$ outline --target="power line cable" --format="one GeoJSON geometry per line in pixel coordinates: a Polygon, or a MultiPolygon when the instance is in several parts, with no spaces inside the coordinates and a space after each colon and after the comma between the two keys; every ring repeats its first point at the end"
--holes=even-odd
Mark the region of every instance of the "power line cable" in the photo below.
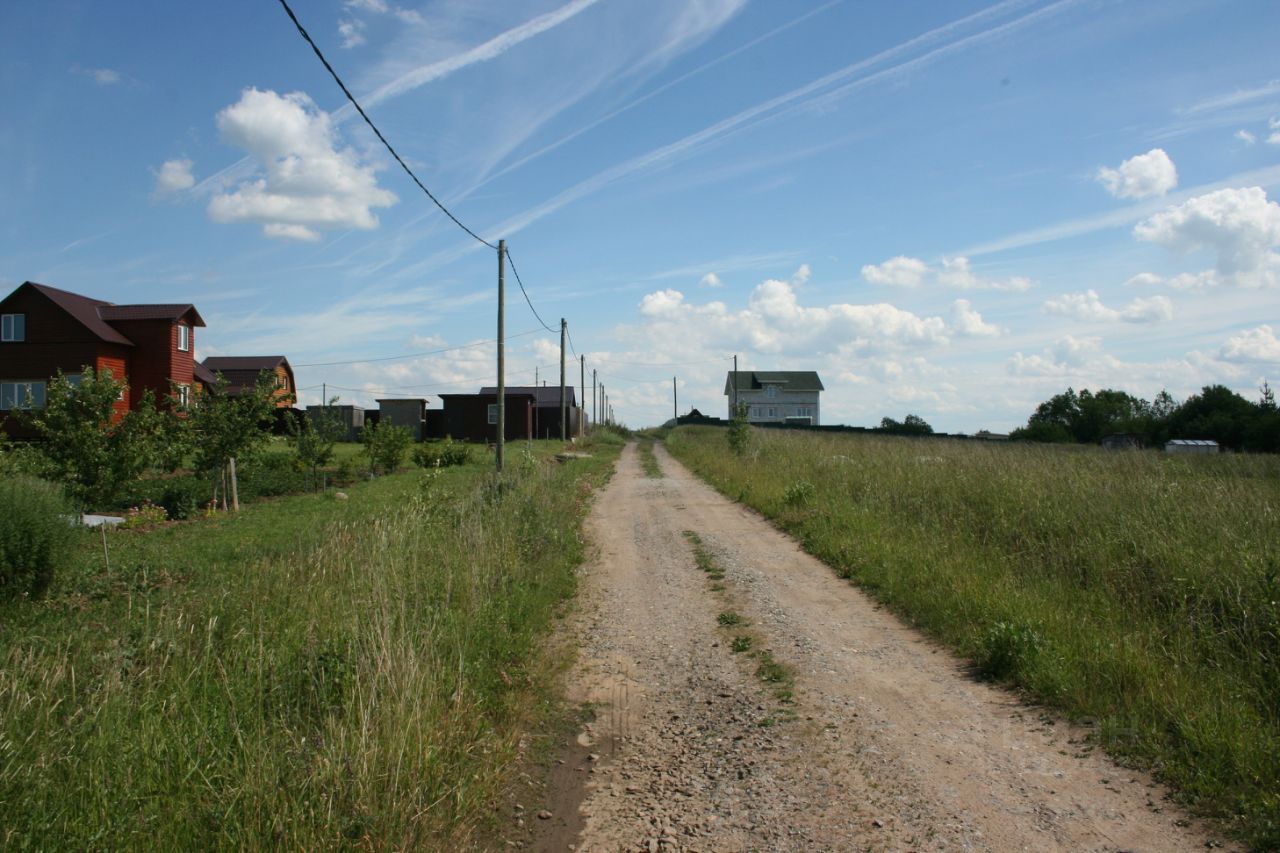
{"type": "Polygon", "coordinates": [[[404,161],[368,116],[300,22],[286,0],[278,0],[302,37],[306,41],[347,98],[369,127],[413,181],[430,199],[434,204],[460,228],[483,245],[496,250],[497,246],[481,237],[465,225],[436,198],[404,161]]]}
{"type": "MultiPolygon", "coordinates": [[[[305,363],[294,365],[295,368],[327,366],[337,366],[390,361],[414,358],[496,344],[496,339],[487,339],[470,344],[392,356],[371,358],[364,358],[351,360],[313,363],[305,363]]],[[[508,340],[539,333],[541,329],[535,329],[508,336],[508,340]]]]}
{"type": "Polygon", "coordinates": [[[551,328],[542,318],[534,307],[522,281],[508,247],[506,252],[506,256],[521,291],[531,311],[540,324],[549,332],[555,334],[558,330],[551,328]]]}

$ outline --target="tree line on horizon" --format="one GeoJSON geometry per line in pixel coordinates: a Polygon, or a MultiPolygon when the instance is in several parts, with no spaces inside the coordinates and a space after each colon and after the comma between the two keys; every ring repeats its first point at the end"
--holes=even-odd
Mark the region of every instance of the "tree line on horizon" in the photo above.
{"type": "Polygon", "coordinates": [[[1226,449],[1251,452],[1280,452],[1280,414],[1272,388],[1264,381],[1258,402],[1252,402],[1223,385],[1206,386],[1180,404],[1164,389],[1151,402],[1115,389],[1104,389],[1094,392],[1070,388],[1040,404],[1024,426],[1010,432],[1010,439],[1036,442],[1098,444],[1106,435],[1127,434],[1138,436],[1146,447],[1160,446],[1173,439],[1213,440],[1226,449]]]}

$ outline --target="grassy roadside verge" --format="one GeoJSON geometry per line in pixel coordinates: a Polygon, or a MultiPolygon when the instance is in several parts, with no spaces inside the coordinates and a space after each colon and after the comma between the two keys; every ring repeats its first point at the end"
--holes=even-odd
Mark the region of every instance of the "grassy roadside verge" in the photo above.
{"type": "Polygon", "coordinates": [[[101,538],[87,532],[76,557],[43,600],[5,605],[0,615],[0,847],[91,849],[335,848],[446,849],[456,845],[484,815],[514,750],[517,731],[540,684],[536,649],[558,604],[571,593],[583,546],[579,528],[593,489],[610,473],[617,446],[589,447],[593,457],[560,464],[548,459],[549,448],[510,449],[507,475],[496,482],[487,464],[403,474],[354,485],[342,501],[330,494],[293,497],[253,505],[236,517],[109,534],[110,572],[104,566],[101,538]]]}
{"type": "Polygon", "coordinates": [[[1095,719],[1099,741],[1118,757],[1153,768],[1199,811],[1225,821],[1236,835],[1263,850],[1280,846],[1280,498],[1280,460],[1274,457],[1168,458],[1153,453],[1110,453],[1021,446],[756,431],[743,458],[732,455],[722,430],[685,427],[668,436],[667,449],[722,492],[759,510],[802,541],[808,550],[914,623],[975,661],[988,676],[1008,681],[1076,718],[1095,719]]]}

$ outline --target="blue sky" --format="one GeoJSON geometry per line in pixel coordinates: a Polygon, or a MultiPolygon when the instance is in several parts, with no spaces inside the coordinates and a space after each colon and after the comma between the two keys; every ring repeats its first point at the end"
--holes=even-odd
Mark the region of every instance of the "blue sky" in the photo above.
{"type": "MultiPolygon", "coordinates": [[[[296,0],[293,9],[381,129],[430,190],[486,240],[504,238],[537,310],[552,328],[565,316],[575,348],[607,387],[619,419],[639,427],[671,416],[671,376],[678,376],[681,406],[722,415],[724,374],[736,352],[741,369],[815,369],[824,380],[823,421],[868,425],[917,413],[942,431],[1006,430],[1024,422],[1037,403],[1066,388],[1118,387],[1149,399],[1163,388],[1180,398],[1219,381],[1254,399],[1260,380],[1280,378],[1280,11],[1276,2],[1009,0],[1000,3],[717,0],[403,0],[296,0]]],[[[318,401],[323,383],[346,401],[472,391],[493,382],[497,257],[449,222],[407,178],[358,118],[276,2],[49,2],[0,7],[0,199],[0,290],[32,280],[115,302],[194,302],[209,325],[197,333],[197,354],[285,354],[296,367],[303,403],[318,401]]],[[[508,384],[558,378],[558,336],[542,331],[508,274],[508,384]]]]}

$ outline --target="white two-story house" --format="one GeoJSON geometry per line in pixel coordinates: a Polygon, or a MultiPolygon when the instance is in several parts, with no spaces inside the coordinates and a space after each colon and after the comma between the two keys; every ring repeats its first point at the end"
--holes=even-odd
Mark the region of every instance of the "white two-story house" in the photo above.
{"type": "Polygon", "coordinates": [[[725,387],[729,417],[733,417],[735,407],[740,404],[747,406],[747,418],[750,423],[786,423],[816,425],[821,424],[819,395],[825,388],[815,371],[729,371],[725,387]]]}

